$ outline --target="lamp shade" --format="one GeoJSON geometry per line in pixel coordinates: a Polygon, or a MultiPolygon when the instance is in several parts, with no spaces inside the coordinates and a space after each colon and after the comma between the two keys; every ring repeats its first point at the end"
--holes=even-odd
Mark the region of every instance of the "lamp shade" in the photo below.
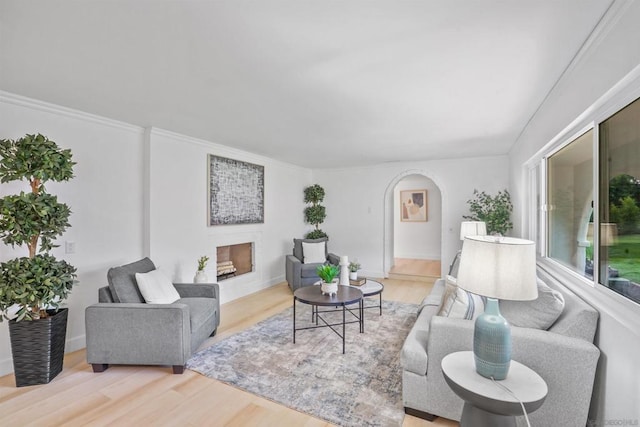
{"type": "Polygon", "coordinates": [[[484,236],[487,234],[486,227],[486,223],[481,221],[464,221],[461,223],[460,234],[460,240],[464,240],[465,237],[470,236],[484,236]]]}
{"type": "Polygon", "coordinates": [[[508,300],[532,300],[537,298],[536,265],[535,243],[533,241],[506,237],[482,236],[468,236],[464,239],[457,281],[458,286],[472,293],[492,298],[508,300]]]}

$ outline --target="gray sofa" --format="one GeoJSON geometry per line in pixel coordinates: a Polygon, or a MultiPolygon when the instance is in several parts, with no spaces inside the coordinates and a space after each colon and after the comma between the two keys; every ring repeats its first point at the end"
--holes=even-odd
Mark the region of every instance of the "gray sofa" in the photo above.
{"type": "MultiPolygon", "coordinates": [[[[329,242],[327,237],[316,239],[293,239],[294,245],[292,255],[287,255],[285,259],[285,265],[286,281],[293,292],[300,287],[312,285],[321,279],[316,272],[317,267],[323,265],[323,263],[303,263],[303,249],[302,242],[310,243],[329,242]]],[[[329,252],[325,243],[325,253],[326,259],[325,263],[329,263],[335,265],[339,265],[339,256],[329,252]]]]}
{"type": "Polygon", "coordinates": [[[102,372],[111,364],[154,365],[171,365],[175,374],[183,373],[185,363],[205,339],[215,334],[220,321],[220,296],[218,283],[200,284],[187,283],[174,285],[180,296],[179,300],[170,304],[146,304],[137,286],[135,273],[145,273],[155,269],[153,262],[147,258],[133,263],[110,269],[107,274],[109,286],[99,288],[99,303],[87,307],[85,311],[86,333],[86,355],[88,363],[92,364],[94,372],[102,372]]]}
{"type": "MultiPolygon", "coordinates": [[[[600,352],[593,342],[598,320],[598,312],[574,294],[548,277],[539,274],[540,278],[553,289],[560,291],[566,303],[561,315],[548,330],[532,329],[512,326],[512,359],[527,365],[538,373],[547,383],[549,391],[543,406],[530,415],[531,425],[542,426],[584,427],[587,421],[595,374],[600,352]]],[[[438,416],[454,420],[460,420],[463,402],[447,385],[441,372],[441,360],[448,354],[459,351],[472,350],[474,322],[470,320],[437,316],[446,283],[441,279],[436,282],[430,294],[426,297],[416,322],[406,339],[401,354],[401,361],[403,369],[403,402],[406,413],[428,419],[438,416]]],[[[517,426],[526,426],[525,418],[521,416],[517,418],[517,426]]]]}

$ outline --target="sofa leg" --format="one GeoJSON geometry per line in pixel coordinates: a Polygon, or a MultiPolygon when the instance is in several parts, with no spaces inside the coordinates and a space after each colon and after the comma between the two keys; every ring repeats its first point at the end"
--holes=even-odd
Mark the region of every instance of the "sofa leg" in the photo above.
{"type": "Polygon", "coordinates": [[[210,337],[214,337],[215,336],[217,332],[217,327],[210,335],[210,337]]]}
{"type": "Polygon", "coordinates": [[[437,417],[437,416],[426,412],[411,408],[407,407],[403,407],[406,414],[430,421],[434,421],[437,417]]]}
{"type": "Polygon", "coordinates": [[[172,366],[173,372],[173,374],[183,374],[184,370],[184,365],[174,365],[172,366]]]}
{"type": "Polygon", "coordinates": [[[107,364],[92,364],[92,368],[94,373],[100,373],[105,371],[110,366],[107,364]]]}

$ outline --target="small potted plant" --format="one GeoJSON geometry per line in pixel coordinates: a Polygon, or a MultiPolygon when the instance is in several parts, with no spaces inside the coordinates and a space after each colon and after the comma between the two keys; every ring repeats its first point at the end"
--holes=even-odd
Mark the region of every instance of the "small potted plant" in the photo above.
{"type": "Polygon", "coordinates": [[[361,266],[357,261],[354,261],[350,262],[348,267],[349,269],[349,279],[352,280],[357,280],[358,278],[358,273],[357,273],[361,266]]]}
{"type": "Polygon", "coordinates": [[[206,267],[208,260],[209,262],[209,257],[205,255],[205,256],[200,257],[197,262],[198,262],[198,268],[194,278],[194,282],[197,283],[206,283],[208,282],[208,278],[204,270],[206,267]]]}
{"type": "Polygon", "coordinates": [[[317,267],[317,272],[318,276],[322,279],[321,290],[323,294],[336,294],[338,285],[335,279],[339,272],[339,266],[328,264],[317,267]]]}

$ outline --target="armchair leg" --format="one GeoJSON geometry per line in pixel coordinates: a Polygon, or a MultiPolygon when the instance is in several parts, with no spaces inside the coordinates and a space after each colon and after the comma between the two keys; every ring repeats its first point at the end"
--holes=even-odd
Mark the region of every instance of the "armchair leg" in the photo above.
{"type": "Polygon", "coordinates": [[[94,373],[100,373],[105,371],[110,366],[107,364],[92,364],[92,368],[94,373]]]}
{"type": "Polygon", "coordinates": [[[430,421],[434,421],[437,417],[437,416],[426,412],[411,408],[407,407],[403,407],[406,414],[430,421]]]}
{"type": "Polygon", "coordinates": [[[172,366],[173,372],[173,374],[183,374],[184,370],[184,365],[174,365],[172,366]]]}

